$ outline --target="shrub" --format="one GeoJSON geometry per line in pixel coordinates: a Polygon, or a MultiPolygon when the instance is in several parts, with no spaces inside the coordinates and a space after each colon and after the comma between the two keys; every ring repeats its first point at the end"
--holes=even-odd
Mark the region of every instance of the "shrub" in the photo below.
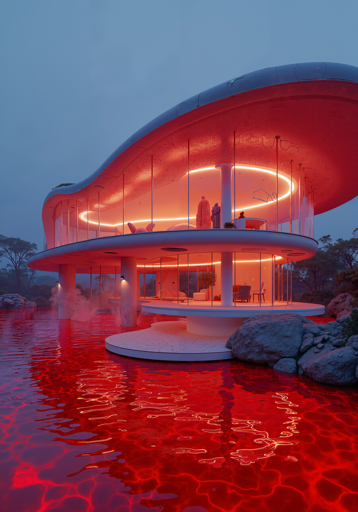
{"type": "Polygon", "coordinates": [[[28,294],[29,295],[33,297],[43,297],[48,300],[49,300],[51,296],[52,286],[45,284],[40,284],[42,285],[35,284],[29,289],[28,294]]]}
{"type": "Polygon", "coordinates": [[[327,306],[332,299],[335,298],[335,293],[331,290],[317,290],[312,293],[308,293],[308,292],[303,293],[299,300],[299,302],[310,303],[323,304],[321,305],[327,306]]]}
{"type": "Polygon", "coordinates": [[[232,229],[236,229],[236,227],[234,223],[230,222],[226,222],[224,225],[224,228],[232,229]]]}
{"type": "Polygon", "coordinates": [[[51,307],[51,305],[50,301],[45,298],[46,297],[40,296],[35,297],[29,296],[25,296],[26,300],[35,302],[38,307],[51,307]]]}
{"type": "Polygon", "coordinates": [[[356,335],[358,334],[358,309],[353,309],[349,317],[348,316],[342,326],[341,335],[344,339],[348,340],[351,336],[356,335]]]}

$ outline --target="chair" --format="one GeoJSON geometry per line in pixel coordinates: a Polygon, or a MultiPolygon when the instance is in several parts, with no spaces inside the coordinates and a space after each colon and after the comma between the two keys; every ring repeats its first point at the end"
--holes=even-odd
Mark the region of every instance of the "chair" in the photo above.
{"type": "Polygon", "coordinates": [[[237,292],[234,293],[234,300],[241,301],[245,301],[249,302],[251,298],[251,286],[245,285],[239,287],[237,292]]]}
{"type": "Polygon", "coordinates": [[[138,233],[149,232],[153,230],[155,226],[155,224],[153,223],[148,224],[146,228],[137,228],[130,222],[127,223],[127,224],[132,234],[133,233],[138,233]]]}
{"type": "Polygon", "coordinates": [[[253,301],[254,303],[254,298],[256,294],[258,297],[258,301],[260,300],[260,296],[263,296],[263,300],[265,303],[265,294],[266,290],[264,288],[264,282],[263,282],[260,290],[257,290],[253,291],[253,301]]]}

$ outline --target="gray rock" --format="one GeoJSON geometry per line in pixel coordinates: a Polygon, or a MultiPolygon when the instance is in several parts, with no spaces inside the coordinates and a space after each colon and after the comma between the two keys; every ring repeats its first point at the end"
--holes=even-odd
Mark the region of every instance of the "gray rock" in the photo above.
{"type": "Polygon", "coordinates": [[[4,294],[0,296],[0,309],[21,309],[26,308],[28,307],[28,303],[26,299],[20,295],[18,294],[4,294]]]}
{"type": "Polygon", "coordinates": [[[309,333],[308,334],[304,334],[303,338],[303,342],[307,341],[305,340],[312,339],[313,341],[314,335],[310,333],[309,333]]]}
{"type": "Polygon", "coordinates": [[[350,385],[357,382],[356,372],[357,360],[354,354],[352,347],[344,347],[333,351],[327,350],[325,346],[323,351],[316,355],[311,353],[312,349],[305,354],[298,362],[299,366],[304,372],[307,375],[318,382],[329,384],[346,385],[350,385]]]}
{"type": "Polygon", "coordinates": [[[297,371],[297,363],[295,359],[291,358],[281,358],[273,367],[273,369],[279,371],[289,373],[296,373],[297,371]]]}
{"type": "Polygon", "coordinates": [[[227,341],[225,347],[226,345],[226,348],[232,349],[232,340],[233,342],[232,335],[227,341]]]}
{"type": "Polygon", "coordinates": [[[358,348],[358,335],[353,335],[348,339],[347,346],[353,346],[354,348],[358,348]]]}
{"type": "Polygon", "coordinates": [[[312,334],[312,337],[310,337],[304,338],[303,342],[300,348],[300,352],[303,353],[307,351],[309,349],[314,345],[314,338],[312,334]]]}
{"type": "Polygon", "coordinates": [[[341,338],[340,338],[338,339],[337,339],[332,342],[333,346],[338,347],[340,347],[345,346],[346,342],[347,341],[341,338]]]}
{"type": "Polygon", "coordinates": [[[259,363],[275,363],[282,358],[293,358],[297,356],[302,342],[303,327],[302,322],[303,317],[295,314],[286,313],[281,315],[259,315],[245,321],[242,325],[229,339],[227,345],[232,348],[233,355],[241,360],[259,363]]]}
{"type": "Polygon", "coordinates": [[[350,314],[353,308],[352,304],[354,301],[354,297],[347,293],[342,293],[333,299],[326,307],[326,311],[330,316],[334,316],[338,319],[344,318],[350,314]]]}
{"type": "Polygon", "coordinates": [[[323,343],[319,343],[317,346],[318,349],[322,349],[324,346],[324,344],[323,343]]]}
{"type": "Polygon", "coordinates": [[[327,336],[324,335],[316,337],[314,339],[314,345],[317,345],[325,341],[326,337],[327,336]]]}
{"type": "Polygon", "coordinates": [[[319,335],[320,334],[320,330],[318,326],[318,324],[313,323],[314,325],[310,324],[312,323],[306,323],[306,321],[303,325],[304,333],[307,334],[319,335]]]}
{"type": "Polygon", "coordinates": [[[302,374],[303,376],[304,372],[301,367],[298,367],[298,372],[301,376],[302,374]]]}

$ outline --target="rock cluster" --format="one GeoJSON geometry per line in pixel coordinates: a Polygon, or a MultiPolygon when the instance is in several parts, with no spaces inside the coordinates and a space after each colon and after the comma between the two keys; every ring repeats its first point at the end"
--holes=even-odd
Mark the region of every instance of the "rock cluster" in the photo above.
{"type": "Polygon", "coordinates": [[[25,298],[18,294],[4,294],[0,296],[0,309],[14,309],[35,308],[37,303],[31,301],[27,301],[25,298]]]}
{"type": "Polygon", "coordinates": [[[345,318],[325,324],[315,322],[297,314],[286,313],[281,315],[260,315],[244,321],[242,325],[228,340],[226,346],[232,349],[233,355],[240,360],[269,365],[278,371],[306,375],[318,382],[329,384],[344,385],[351,385],[358,382],[358,336],[351,336],[348,341],[341,337],[341,331],[345,318]]]}

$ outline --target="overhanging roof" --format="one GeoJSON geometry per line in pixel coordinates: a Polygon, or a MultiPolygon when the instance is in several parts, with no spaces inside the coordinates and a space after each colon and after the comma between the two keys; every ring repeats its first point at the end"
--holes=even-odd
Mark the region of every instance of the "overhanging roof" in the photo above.
{"type": "Polygon", "coordinates": [[[262,70],[235,78],[192,97],[169,110],[149,123],[129,138],[89,177],[74,185],[53,190],[46,197],[43,210],[43,218],[46,235],[53,229],[53,209],[60,200],[71,198],[90,198],[92,206],[97,202],[97,187],[101,187],[101,203],[104,209],[114,207],[120,200],[124,173],[125,179],[125,200],[129,201],[147,192],[150,181],[149,163],[153,154],[155,186],[166,184],[182,177],[187,169],[187,144],[190,139],[190,168],[194,169],[233,159],[233,132],[236,132],[236,162],[275,168],[274,136],[280,135],[280,170],[285,172],[285,166],[293,159],[295,172],[301,163],[308,185],[315,190],[315,213],[322,213],[348,201],[358,194],[358,68],[342,64],[326,63],[307,63],[280,66],[262,70]]]}

